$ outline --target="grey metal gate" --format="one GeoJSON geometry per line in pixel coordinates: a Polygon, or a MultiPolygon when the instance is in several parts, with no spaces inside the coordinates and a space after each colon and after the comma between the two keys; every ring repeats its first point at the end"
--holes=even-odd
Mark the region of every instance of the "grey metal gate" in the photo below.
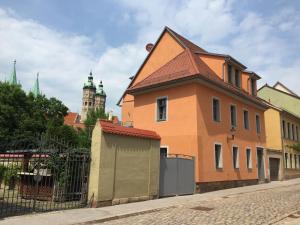
{"type": "Polygon", "coordinates": [[[159,192],[161,197],[192,194],[194,193],[195,185],[195,178],[194,157],[178,155],[172,155],[168,157],[160,157],[160,188],[159,192]]]}

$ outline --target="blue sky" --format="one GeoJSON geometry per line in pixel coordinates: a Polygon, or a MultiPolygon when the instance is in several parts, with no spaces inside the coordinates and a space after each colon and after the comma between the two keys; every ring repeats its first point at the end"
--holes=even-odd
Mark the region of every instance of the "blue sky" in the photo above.
{"type": "Polygon", "coordinates": [[[259,85],[266,83],[274,84],[278,79],[300,95],[300,5],[299,1],[280,0],[276,1],[259,0],[255,1],[237,0],[167,0],[163,1],[117,0],[88,1],[80,0],[53,0],[49,1],[39,0],[0,0],[0,81],[10,74],[13,59],[17,59],[17,75],[25,90],[29,90],[33,85],[35,74],[40,71],[41,90],[48,96],[54,96],[60,99],[73,111],[80,112],[82,86],[91,68],[98,83],[102,79],[108,96],[108,109],[113,109],[115,114],[119,114],[119,109],[115,105],[125,89],[129,82],[128,78],[134,74],[146,55],[145,45],[151,41],[153,44],[165,25],[190,39],[208,51],[229,54],[263,77],[259,85]]]}

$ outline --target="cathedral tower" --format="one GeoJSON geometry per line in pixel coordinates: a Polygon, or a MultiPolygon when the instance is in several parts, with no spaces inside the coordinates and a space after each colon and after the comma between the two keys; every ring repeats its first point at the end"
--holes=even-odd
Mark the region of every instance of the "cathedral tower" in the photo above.
{"type": "Polygon", "coordinates": [[[106,95],[106,93],[104,91],[102,81],[100,81],[100,83],[97,88],[95,98],[95,109],[98,108],[103,108],[105,112],[106,95]]]}
{"type": "Polygon", "coordinates": [[[85,84],[84,82],[83,90],[82,105],[81,118],[81,122],[83,122],[85,121],[87,117],[87,113],[95,108],[95,100],[96,88],[93,82],[93,76],[91,71],[88,77],[88,80],[85,84]]]}

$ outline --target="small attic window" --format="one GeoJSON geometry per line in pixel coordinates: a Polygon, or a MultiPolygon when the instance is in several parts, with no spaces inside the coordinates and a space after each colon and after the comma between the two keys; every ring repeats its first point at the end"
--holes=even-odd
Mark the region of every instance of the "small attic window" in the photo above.
{"type": "Polygon", "coordinates": [[[251,82],[250,86],[251,84],[251,93],[252,95],[256,95],[256,80],[252,78],[251,78],[250,82],[251,82]]]}

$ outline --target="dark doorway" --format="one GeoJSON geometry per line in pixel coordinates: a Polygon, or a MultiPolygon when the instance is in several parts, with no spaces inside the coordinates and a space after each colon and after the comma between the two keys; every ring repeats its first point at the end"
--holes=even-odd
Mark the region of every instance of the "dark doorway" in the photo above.
{"type": "Polygon", "coordinates": [[[273,181],[277,181],[279,178],[279,171],[280,159],[276,158],[269,158],[270,175],[270,180],[273,181]]]}
{"type": "Polygon", "coordinates": [[[265,179],[264,164],[263,148],[257,148],[257,162],[258,174],[258,178],[259,180],[263,180],[265,179]]]}

